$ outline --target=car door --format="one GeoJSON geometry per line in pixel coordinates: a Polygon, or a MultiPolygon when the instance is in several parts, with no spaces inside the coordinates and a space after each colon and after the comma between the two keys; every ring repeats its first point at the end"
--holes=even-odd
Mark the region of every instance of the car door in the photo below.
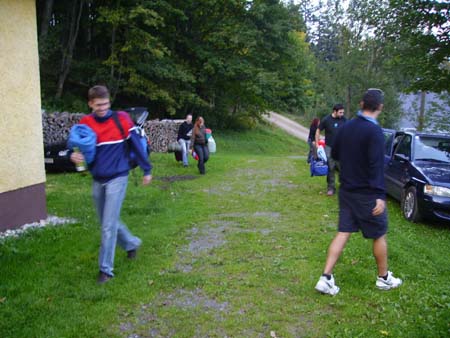
{"type": "Polygon", "coordinates": [[[384,165],[386,166],[392,156],[394,142],[395,134],[396,134],[395,130],[387,129],[383,128],[383,133],[385,141],[385,154],[384,165]]]}
{"type": "Polygon", "coordinates": [[[393,155],[388,162],[385,168],[385,177],[387,193],[397,199],[400,199],[405,185],[409,182],[410,178],[408,167],[411,159],[412,136],[408,133],[403,135],[399,135],[394,138],[393,155]]]}

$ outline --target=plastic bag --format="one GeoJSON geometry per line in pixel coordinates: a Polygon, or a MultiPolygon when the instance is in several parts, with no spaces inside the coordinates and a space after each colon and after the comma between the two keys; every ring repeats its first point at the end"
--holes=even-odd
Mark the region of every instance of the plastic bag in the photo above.
{"type": "Polygon", "coordinates": [[[317,148],[317,155],[320,160],[326,163],[327,162],[327,158],[325,150],[323,146],[324,145],[319,145],[317,148]]]}

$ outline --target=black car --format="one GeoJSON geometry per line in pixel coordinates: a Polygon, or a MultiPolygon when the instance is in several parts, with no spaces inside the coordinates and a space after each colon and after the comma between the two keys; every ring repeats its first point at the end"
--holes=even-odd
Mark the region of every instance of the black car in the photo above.
{"type": "Polygon", "coordinates": [[[44,158],[45,168],[46,172],[73,172],[77,170],[74,163],[70,161],[69,156],[69,149],[65,141],[44,146],[44,158]]]}
{"type": "Polygon", "coordinates": [[[404,216],[409,221],[416,222],[424,218],[432,218],[450,221],[450,135],[442,134],[421,133],[414,131],[397,131],[384,129],[385,141],[385,181],[388,194],[401,202],[401,209],[404,216]]]}

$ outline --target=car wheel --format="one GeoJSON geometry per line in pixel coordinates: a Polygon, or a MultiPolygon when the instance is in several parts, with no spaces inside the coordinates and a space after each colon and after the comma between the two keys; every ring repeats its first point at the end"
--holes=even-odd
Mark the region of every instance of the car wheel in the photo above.
{"type": "Polygon", "coordinates": [[[417,222],[421,220],[421,218],[422,218],[418,209],[417,196],[416,188],[412,186],[411,186],[406,189],[406,190],[403,195],[401,203],[401,207],[404,218],[412,222],[417,222]]]}

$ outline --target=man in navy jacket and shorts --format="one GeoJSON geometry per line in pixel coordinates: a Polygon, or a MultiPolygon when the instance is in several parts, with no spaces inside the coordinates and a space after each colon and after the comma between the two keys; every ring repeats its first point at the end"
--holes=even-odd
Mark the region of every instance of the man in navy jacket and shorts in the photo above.
{"type": "Polygon", "coordinates": [[[315,289],[321,293],[335,295],[339,292],[339,288],[336,284],[332,272],[334,267],[352,233],[361,231],[364,237],[373,239],[373,252],[378,270],[378,276],[376,282],[376,287],[382,290],[389,290],[402,285],[402,280],[393,276],[392,272],[388,271],[386,234],[387,230],[386,196],[384,180],[384,137],[376,119],[383,109],[384,95],[380,89],[369,89],[364,95],[362,102],[362,110],[357,117],[343,125],[337,134],[332,151],[332,156],[335,160],[340,162],[339,217],[338,232],[329,246],[327,258],[323,273],[316,285],[315,289]]]}

